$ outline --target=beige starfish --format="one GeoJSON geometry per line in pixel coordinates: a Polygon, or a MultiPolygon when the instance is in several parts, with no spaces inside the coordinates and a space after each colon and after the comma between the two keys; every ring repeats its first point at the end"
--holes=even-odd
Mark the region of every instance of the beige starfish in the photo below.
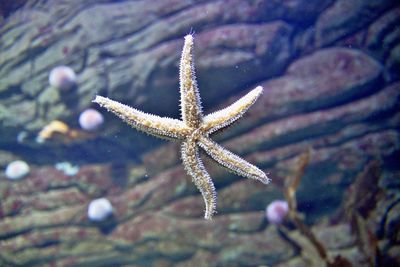
{"type": "Polygon", "coordinates": [[[181,110],[182,120],[180,120],[148,114],[120,103],[104,97],[97,96],[93,101],[112,112],[133,127],[137,129],[158,137],[178,139],[182,141],[181,153],[185,169],[201,192],[206,205],[205,214],[205,219],[211,219],[216,207],[216,193],[214,185],[200,158],[198,146],[202,148],[208,155],[223,166],[235,173],[242,176],[258,180],[267,185],[270,181],[266,174],[261,170],[233,153],[225,149],[210,139],[209,135],[239,119],[257,99],[262,92],[262,87],[258,86],[236,102],[225,108],[209,115],[203,117],[199,91],[197,85],[194,68],[193,55],[193,35],[186,35],[180,63],[180,80],[181,110]]]}

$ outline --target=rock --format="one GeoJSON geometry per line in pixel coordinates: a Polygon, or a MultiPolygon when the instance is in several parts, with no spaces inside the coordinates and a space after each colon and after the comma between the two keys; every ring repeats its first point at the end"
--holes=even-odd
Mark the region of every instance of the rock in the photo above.
{"type": "Polygon", "coordinates": [[[23,8],[14,10],[1,22],[0,63],[0,165],[4,167],[12,160],[22,159],[31,165],[29,176],[18,181],[9,181],[0,173],[0,266],[258,266],[309,266],[309,257],[299,250],[299,245],[310,243],[290,222],[285,226],[270,225],[265,217],[265,208],[273,200],[282,199],[286,180],[296,174],[298,156],[309,150],[309,158],[296,193],[298,212],[332,257],[341,256],[356,266],[366,266],[370,257],[357,242],[357,233],[351,231],[351,225],[341,213],[343,200],[360,172],[372,161],[379,160],[381,166],[377,181],[376,205],[370,205],[363,219],[372,239],[377,241],[381,263],[388,266],[398,264],[399,176],[400,126],[398,66],[398,5],[391,1],[295,0],[153,1],[151,6],[147,1],[68,1],[61,5],[55,1],[27,1],[23,8]],[[273,181],[268,186],[229,173],[203,154],[204,166],[214,181],[218,195],[217,213],[213,221],[204,221],[204,200],[181,165],[180,143],[167,143],[137,132],[104,111],[104,126],[84,138],[76,138],[70,143],[36,143],[35,139],[39,130],[54,120],[62,120],[71,129],[77,129],[80,111],[93,107],[91,101],[95,94],[108,96],[147,112],[179,118],[178,67],[184,34],[194,32],[197,76],[206,114],[228,105],[258,85],[264,86],[264,93],[240,121],[212,139],[266,171],[273,181]],[[55,90],[48,83],[49,70],[58,65],[70,66],[77,74],[76,87],[67,92],[55,90]],[[90,200],[106,197],[113,205],[113,215],[100,223],[88,220],[87,210],[90,200]],[[77,172],[67,175],[55,166],[60,161],[79,167],[77,172]]]}
{"type": "Polygon", "coordinates": [[[287,1],[274,0],[272,1],[268,1],[265,3],[267,16],[271,16],[272,19],[282,19],[286,21],[289,21],[294,24],[302,25],[306,25],[314,23],[322,11],[323,11],[335,1],[327,0],[316,2],[311,3],[303,0],[287,1]]]}
{"type": "Polygon", "coordinates": [[[317,47],[322,47],[330,44],[366,26],[379,16],[383,12],[387,10],[394,5],[394,2],[389,0],[381,1],[370,1],[366,2],[362,0],[357,0],[350,2],[343,0],[337,0],[334,4],[321,14],[316,23],[315,36],[315,43],[317,47]]]}
{"type": "Polygon", "coordinates": [[[361,29],[355,33],[338,42],[342,45],[356,47],[360,48],[372,55],[386,66],[386,79],[390,81],[398,80],[398,72],[395,66],[397,66],[399,60],[398,49],[398,42],[396,41],[399,37],[399,33],[396,30],[397,20],[400,15],[400,11],[399,7],[397,7],[388,10],[366,28],[361,29]]]}
{"type": "MultiPolygon", "coordinates": [[[[230,139],[225,146],[242,155],[256,150],[269,149],[279,146],[280,147],[286,144],[294,143],[304,139],[304,136],[319,137],[323,131],[323,135],[335,132],[352,124],[356,124],[373,117],[380,113],[385,113],[392,110],[396,110],[398,103],[397,103],[400,96],[399,89],[400,84],[397,83],[369,97],[340,106],[329,109],[307,113],[302,115],[297,115],[282,119],[262,125],[238,137],[230,139]]],[[[351,130],[347,132],[351,135],[351,130]]]]}

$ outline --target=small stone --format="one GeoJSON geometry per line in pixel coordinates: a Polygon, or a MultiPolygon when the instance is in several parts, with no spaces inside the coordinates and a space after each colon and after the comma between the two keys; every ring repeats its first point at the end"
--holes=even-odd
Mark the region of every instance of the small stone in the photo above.
{"type": "Polygon", "coordinates": [[[76,83],[77,78],[75,73],[70,67],[64,66],[59,66],[52,69],[49,76],[49,81],[50,85],[54,87],[59,89],[66,90],[71,89],[76,83]]]}
{"type": "Polygon", "coordinates": [[[104,119],[102,114],[96,110],[94,109],[87,109],[81,113],[79,117],[79,123],[82,129],[89,131],[97,130],[104,122],[104,119]]]}
{"type": "Polygon", "coordinates": [[[6,166],[5,174],[7,178],[12,180],[16,180],[20,179],[24,177],[30,172],[30,168],[28,164],[24,161],[20,160],[16,160],[8,164],[7,168],[6,166]]]}
{"type": "Polygon", "coordinates": [[[88,217],[91,221],[95,221],[97,222],[102,221],[106,219],[110,216],[111,216],[113,212],[113,208],[109,200],[105,198],[100,198],[91,201],[88,208],[88,217]]]}
{"type": "Polygon", "coordinates": [[[287,202],[283,200],[275,200],[269,204],[266,210],[266,216],[268,220],[271,224],[281,224],[286,218],[289,212],[289,207],[287,202]]]}

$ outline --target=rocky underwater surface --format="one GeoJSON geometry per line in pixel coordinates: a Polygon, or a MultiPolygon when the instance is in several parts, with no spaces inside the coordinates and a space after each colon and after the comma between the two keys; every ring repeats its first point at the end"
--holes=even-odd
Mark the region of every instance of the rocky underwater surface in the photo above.
{"type": "Polygon", "coordinates": [[[28,0],[15,2],[15,6],[3,3],[0,24],[0,241],[0,266],[337,266],[400,266],[400,195],[399,190],[400,158],[400,74],[400,5],[394,1],[331,0],[313,1],[296,0],[220,1],[93,1],[28,0]],[[91,102],[98,93],[152,114],[179,118],[179,62],[184,36],[194,31],[196,73],[205,114],[225,107],[258,85],[264,86],[264,93],[242,119],[212,139],[265,171],[273,181],[267,185],[231,174],[206,157],[202,157],[218,191],[217,213],[212,221],[203,220],[204,206],[202,197],[182,167],[179,144],[154,138],[133,129],[91,102]]]}

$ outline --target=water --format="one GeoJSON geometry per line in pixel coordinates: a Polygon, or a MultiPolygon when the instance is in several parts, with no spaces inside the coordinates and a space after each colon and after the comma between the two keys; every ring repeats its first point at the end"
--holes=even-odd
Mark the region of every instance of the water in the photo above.
{"type": "MultiPolygon", "coordinates": [[[[398,247],[399,163],[399,115],[398,34],[399,6],[392,1],[370,2],[319,1],[170,1],[48,1],[3,1],[0,29],[0,190],[0,266],[388,266],[399,265],[398,247]],[[269,185],[237,175],[240,160],[227,164],[233,173],[218,165],[233,159],[227,151],[211,158],[200,147],[200,158],[215,187],[218,198],[213,221],[204,219],[206,207],[202,195],[185,169],[202,165],[182,162],[181,145],[186,137],[161,139],[132,128],[116,116],[92,101],[96,95],[104,96],[150,114],[181,120],[180,85],[180,60],[186,34],[194,37],[194,66],[204,116],[227,107],[258,86],[263,86],[263,93],[242,117],[227,127],[209,135],[212,140],[265,172],[272,181],[269,185]],[[287,204],[270,208],[274,214],[274,221],[266,215],[267,206],[277,200],[287,204]],[[88,212],[90,203],[97,199],[107,199],[95,206],[88,212]],[[27,163],[8,168],[16,159],[27,163]],[[87,108],[86,118],[79,117],[87,108]]],[[[200,176],[200,188],[208,189],[200,176]]],[[[205,139],[209,134],[199,129],[205,139]]]]}

